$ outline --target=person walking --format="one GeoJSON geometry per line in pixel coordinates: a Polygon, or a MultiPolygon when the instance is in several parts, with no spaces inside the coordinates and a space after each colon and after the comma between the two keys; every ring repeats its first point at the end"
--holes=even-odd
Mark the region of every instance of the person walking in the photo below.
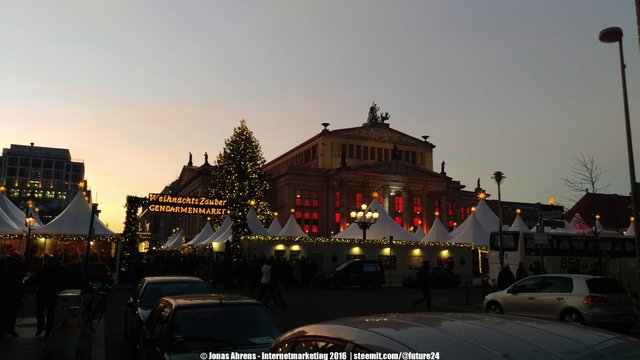
{"type": "Polygon", "coordinates": [[[515,280],[518,281],[527,277],[528,275],[526,270],[522,262],[519,262],[516,272],[516,275],[515,280]]]}
{"type": "Polygon", "coordinates": [[[424,261],[422,265],[419,269],[417,273],[417,277],[422,293],[422,298],[417,300],[412,304],[415,306],[422,302],[426,302],[427,311],[430,311],[431,305],[432,296],[431,291],[430,266],[429,261],[424,261]]]}
{"type": "Polygon", "coordinates": [[[57,293],[62,289],[62,269],[58,260],[54,257],[45,255],[43,266],[36,275],[35,283],[37,288],[36,299],[36,308],[37,330],[35,336],[40,336],[44,330],[45,337],[49,337],[52,333],[54,322],[53,321],[57,297],[57,293]]]}
{"type": "Polygon", "coordinates": [[[506,289],[507,288],[516,281],[513,273],[510,269],[509,265],[504,265],[504,266],[498,275],[497,284],[498,288],[502,290],[506,289]]]}

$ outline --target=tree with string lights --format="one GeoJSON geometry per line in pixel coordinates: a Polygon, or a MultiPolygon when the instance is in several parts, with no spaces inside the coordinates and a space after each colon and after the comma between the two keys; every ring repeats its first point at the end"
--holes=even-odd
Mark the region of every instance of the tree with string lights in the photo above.
{"type": "Polygon", "coordinates": [[[243,119],[239,127],[235,128],[232,136],[225,141],[225,145],[222,151],[218,156],[216,162],[216,172],[209,189],[209,196],[212,198],[227,199],[227,208],[233,223],[233,237],[231,243],[231,254],[233,261],[237,261],[241,255],[241,236],[251,234],[246,219],[249,208],[253,203],[260,220],[264,222],[271,217],[268,204],[263,199],[270,186],[270,178],[263,170],[263,166],[266,162],[259,143],[247,126],[243,119]]]}

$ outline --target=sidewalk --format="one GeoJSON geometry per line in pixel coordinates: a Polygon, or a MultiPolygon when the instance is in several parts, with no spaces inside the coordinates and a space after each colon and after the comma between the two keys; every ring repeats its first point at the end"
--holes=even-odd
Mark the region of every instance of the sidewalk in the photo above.
{"type": "MultiPolygon", "coordinates": [[[[16,326],[16,332],[19,336],[15,338],[8,334],[4,334],[0,339],[0,359],[40,359],[44,360],[55,359],[80,359],[101,360],[105,360],[105,350],[104,327],[103,320],[95,325],[95,332],[92,333],[88,328],[79,336],[77,345],[80,350],[74,356],[65,354],[64,347],[65,339],[68,344],[71,338],[65,334],[60,334],[45,338],[43,335],[36,337],[36,317],[22,317],[17,319],[16,326]]],[[[24,315],[24,311],[21,311],[21,315],[24,315]]]]}

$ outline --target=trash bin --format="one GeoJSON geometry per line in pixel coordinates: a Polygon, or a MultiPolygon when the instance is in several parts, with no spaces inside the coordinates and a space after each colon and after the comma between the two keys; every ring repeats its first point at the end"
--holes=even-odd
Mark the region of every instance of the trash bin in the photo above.
{"type": "Polygon", "coordinates": [[[69,360],[77,359],[78,344],[80,335],[81,293],[81,289],[65,289],[60,292],[57,297],[54,319],[54,325],[50,347],[49,358],[69,360]]]}

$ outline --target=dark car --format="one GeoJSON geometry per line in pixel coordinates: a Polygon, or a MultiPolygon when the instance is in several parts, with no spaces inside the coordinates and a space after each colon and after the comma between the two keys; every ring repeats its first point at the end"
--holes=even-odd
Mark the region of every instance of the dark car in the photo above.
{"type": "MultiPolygon", "coordinates": [[[[268,349],[275,338],[282,334],[282,329],[267,308],[258,301],[245,296],[230,294],[210,294],[208,295],[190,295],[161,298],[151,312],[142,330],[138,355],[140,359],[176,359],[180,358],[197,359],[211,353],[245,352],[260,353],[268,349]]],[[[246,359],[256,357],[241,357],[246,359]]]]}
{"type": "Polygon", "coordinates": [[[341,264],[328,274],[319,275],[316,283],[320,286],[330,287],[357,286],[365,287],[370,286],[376,288],[385,283],[384,272],[380,261],[376,260],[354,259],[341,264]]]}
{"type": "Polygon", "coordinates": [[[124,332],[125,340],[132,345],[136,345],[142,324],[145,322],[151,310],[156,304],[159,299],[165,296],[172,296],[192,294],[207,294],[211,293],[211,289],[207,283],[200,278],[191,276],[157,276],[153,277],[146,277],[140,280],[140,281],[133,291],[130,299],[126,302],[125,307],[124,332]]]}
{"type": "MultiPolygon", "coordinates": [[[[637,339],[607,331],[543,320],[508,316],[498,316],[491,314],[405,313],[401,314],[386,314],[339,319],[317,324],[307,325],[290,330],[274,341],[269,353],[327,353],[336,354],[355,353],[372,353],[392,355],[398,359],[582,359],[590,358],[605,359],[640,359],[640,344],[637,339]]],[[[343,359],[366,359],[374,357],[350,355],[343,359]]]]}
{"type": "MultiPolygon", "coordinates": [[[[461,283],[461,277],[457,274],[447,268],[440,267],[436,267],[431,269],[430,276],[430,283],[432,288],[453,288],[459,286],[461,283]]],[[[417,278],[415,277],[405,277],[403,280],[403,286],[409,288],[417,288],[421,286],[417,278]]]]}
{"type": "Polygon", "coordinates": [[[86,289],[92,283],[98,282],[102,284],[111,285],[113,284],[113,275],[111,269],[106,264],[99,262],[90,262],[86,264],[83,262],[79,262],[75,263],[68,263],[62,264],[62,284],[64,289],[86,289]],[[86,268],[86,273],[85,270],[85,264],[86,268]]]}

